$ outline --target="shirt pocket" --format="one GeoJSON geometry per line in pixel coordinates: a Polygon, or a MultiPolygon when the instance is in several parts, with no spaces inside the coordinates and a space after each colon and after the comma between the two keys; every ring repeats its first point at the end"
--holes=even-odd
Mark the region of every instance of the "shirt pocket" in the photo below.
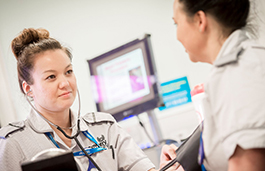
{"type": "Polygon", "coordinates": [[[118,161],[115,151],[117,149],[107,148],[109,149],[96,153],[94,157],[93,156],[92,154],[92,156],[96,163],[98,164],[101,169],[105,171],[109,171],[118,170],[118,164],[117,160],[118,161]]]}

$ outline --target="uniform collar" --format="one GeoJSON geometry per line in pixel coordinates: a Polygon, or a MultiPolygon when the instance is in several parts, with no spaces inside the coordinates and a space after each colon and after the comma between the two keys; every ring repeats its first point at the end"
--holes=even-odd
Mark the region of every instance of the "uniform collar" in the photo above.
{"type": "MultiPolygon", "coordinates": [[[[71,123],[72,125],[76,125],[73,129],[72,133],[73,132],[74,134],[77,130],[77,126],[78,114],[74,112],[71,110],[71,123]]],[[[88,130],[88,127],[86,123],[80,115],[80,131],[84,131],[88,130]]]]}
{"type": "Polygon", "coordinates": [[[224,43],[214,63],[214,66],[220,67],[221,66],[226,65],[226,64],[235,62],[238,60],[238,56],[241,52],[243,49],[242,42],[248,39],[248,38],[245,31],[241,30],[236,30],[230,35],[224,43]]]}
{"type": "MultiPolygon", "coordinates": [[[[49,132],[53,132],[53,130],[49,124],[40,116],[39,115],[37,112],[32,109],[31,109],[30,113],[27,119],[28,119],[29,123],[33,130],[35,130],[37,132],[42,133],[49,132]]],[[[77,114],[72,111],[71,112],[71,119],[72,125],[76,125],[73,129],[72,133],[73,132],[74,134],[77,130],[77,118],[78,120],[77,114]]],[[[87,130],[87,127],[85,122],[81,117],[80,120],[80,131],[84,131],[87,130]]]]}

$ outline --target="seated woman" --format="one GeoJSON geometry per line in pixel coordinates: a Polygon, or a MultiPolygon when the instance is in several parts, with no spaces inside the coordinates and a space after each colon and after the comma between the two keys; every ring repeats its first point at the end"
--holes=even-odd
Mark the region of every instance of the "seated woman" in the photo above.
{"type": "Polygon", "coordinates": [[[48,31],[44,29],[37,29],[29,28],[22,31],[12,42],[11,46],[14,54],[17,60],[17,65],[18,79],[21,90],[32,107],[32,109],[25,121],[10,124],[0,129],[0,170],[7,171],[20,171],[22,163],[29,160],[41,151],[52,148],[58,148],[72,151],[80,170],[85,171],[95,168],[105,171],[108,170],[140,170],[145,171],[154,169],[154,166],[148,158],[125,131],[119,126],[111,115],[106,113],[88,113],[81,117],[80,112],[76,113],[70,109],[77,95],[79,97],[75,75],[73,71],[72,56],[69,50],[61,45],[58,41],[50,37],[48,31]]]}

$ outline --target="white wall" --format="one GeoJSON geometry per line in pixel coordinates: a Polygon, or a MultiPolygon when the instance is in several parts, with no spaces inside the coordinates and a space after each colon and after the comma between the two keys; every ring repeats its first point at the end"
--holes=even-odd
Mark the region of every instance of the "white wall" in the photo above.
{"type": "Polygon", "coordinates": [[[0,125],[2,126],[9,122],[13,120],[16,120],[17,116],[15,113],[14,105],[11,100],[11,95],[10,82],[8,82],[6,77],[7,75],[4,69],[4,63],[2,60],[1,55],[3,54],[0,54],[0,81],[1,79],[0,88],[0,125]]]}
{"type": "MultiPolygon", "coordinates": [[[[29,0],[0,0],[0,47],[2,61],[1,70],[5,71],[7,80],[3,80],[9,87],[8,95],[1,95],[1,99],[3,99],[10,95],[12,103],[11,106],[15,106],[13,114],[17,117],[11,117],[5,120],[5,125],[10,121],[23,119],[28,115],[29,107],[19,89],[17,81],[16,65],[16,61],[11,52],[10,43],[15,36],[24,28],[32,27],[37,28],[41,27],[48,29],[53,37],[59,40],[72,48],[74,69],[78,82],[82,105],[81,111],[83,114],[90,111],[94,111],[95,107],[90,89],[89,70],[86,60],[125,43],[136,38],[144,33],[150,33],[159,77],[161,82],[164,82],[184,76],[188,77],[191,88],[205,80],[210,69],[211,65],[199,63],[195,64],[190,61],[183,47],[176,39],[176,29],[173,24],[172,15],[172,8],[173,0],[99,0],[95,1],[89,0],[80,0],[76,1],[68,0],[47,0],[43,1],[29,0]]],[[[196,126],[197,122],[192,104],[185,105],[161,112],[156,111],[157,117],[159,118],[162,131],[165,138],[182,138],[188,135],[196,126]]],[[[129,132],[132,125],[138,124],[132,119],[120,124],[122,124],[129,132]]],[[[9,116],[8,112],[1,109],[0,120],[5,116],[9,116]]],[[[2,103],[0,100],[0,108],[7,108],[7,102],[2,103]]],[[[148,120],[144,114],[141,116],[148,127],[148,120]]],[[[263,0],[259,0],[259,4],[264,4],[263,0]]],[[[264,19],[264,12],[262,16],[264,19]]]]}

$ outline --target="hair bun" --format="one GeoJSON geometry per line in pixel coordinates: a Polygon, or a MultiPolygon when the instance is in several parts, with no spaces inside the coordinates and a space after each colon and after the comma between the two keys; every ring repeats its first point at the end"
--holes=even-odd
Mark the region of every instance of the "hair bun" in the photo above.
{"type": "Polygon", "coordinates": [[[48,39],[49,37],[49,32],[45,29],[39,29],[27,28],[29,29],[25,29],[15,38],[14,38],[11,44],[11,47],[14,54],[16,58],[17,60],[18,58],[25,48],[31,44],[36,43],[44,39],[48,39]]]}

